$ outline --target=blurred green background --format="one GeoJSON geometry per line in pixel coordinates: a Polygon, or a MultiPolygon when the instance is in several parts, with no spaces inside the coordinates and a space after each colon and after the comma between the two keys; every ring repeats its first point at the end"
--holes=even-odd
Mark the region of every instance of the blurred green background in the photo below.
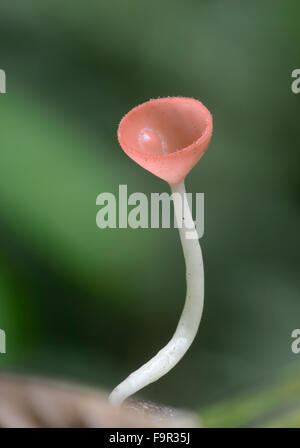
{"type": "Polygon", "coordinates": [[[116,136],[118,123],[123,115],[138,103],[160,96],[190,96],[200,99],[214,114],[214,134],[209,150],[186,180],[189,192],[205,192],[205,234],[201,241],[205,265],[206,292],[204,316],[197,339],[181,363],[169,374],[143,391],[144,397],[173,405],[199,409],[281,380],[290,371],[297,376],[300,372],[300,357],[291,352],[291,331],[300,327],[300,241],[299,122],[300,96],[291,92],[291,71],[300,65],[299,1],[192,1],[100,0],[80,1],[54,0],[50,2],[9,0],[1,3],[0,26],[0,66],[7,74],[7,94],[0,96],[0,326],[7,333],[7,355],[0,355],[0,369],[62,377],[111,389],[164,345],[173,333],[183,305],[185,290],[184,263],[176,229],[101,230],[96,227],[96,197],[101,191],[117,193],[119,184],[128,184],[128,192],[140,191],[146,193],[168,191],[167,184],[136,165],[120,149],[116,136]]]}

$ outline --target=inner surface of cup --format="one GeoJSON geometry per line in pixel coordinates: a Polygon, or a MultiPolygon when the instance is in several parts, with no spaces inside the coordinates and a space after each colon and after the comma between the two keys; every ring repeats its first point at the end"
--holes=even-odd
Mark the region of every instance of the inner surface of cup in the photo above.
{"type": "Polygon", "coordinates": [[[199,139],[204,132],[207,124],[206,108],[198,101],[185,98],[167,98],[149,101],[134,109],[126,116],[122,125],[122,138],[128,147],[142,153],[158,156],[169,154],[185,148],[199,139]]]}

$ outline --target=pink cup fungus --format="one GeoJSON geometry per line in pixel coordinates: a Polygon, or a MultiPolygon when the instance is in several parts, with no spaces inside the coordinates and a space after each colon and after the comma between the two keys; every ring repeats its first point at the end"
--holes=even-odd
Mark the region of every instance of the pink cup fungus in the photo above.
{"type": "Polygon", "coordinates": [[[122,119],[118,129],[118,137],[120,145],[127,155],[147,170],[171,184],[176,184],[182,181],[203,155],[209,143],[212,133],[212,116],[206,107],[200,102],[192,98],[174,97],[169,97],[148,101],[136,107],[127,113],[122,119]]]}
{"type": "Polygon", "coordinates": [[[204,296],[204,275],[202,254],[197,234],[185,192],[184,180],[186,176],[203,155],[210,141],[212,133],[212,116],[205,106],[200,102],[192,98],[176,97],[170,97],[151,100],[140,105],[129,111],[121,121],[118,130],[119,143],[126,154],[141,166],[169,183],[171,188],[175,214],[186,265],[186,286],[187,290],[185,304],[175,332],[167,345],[145,364],[130,375],[111,392],[109,399],[112,404],[118,406],[128,397],[149,384],[157,380],[168,372],[179,362],[190,346],[196,336],[202,315],[204,296]]]}

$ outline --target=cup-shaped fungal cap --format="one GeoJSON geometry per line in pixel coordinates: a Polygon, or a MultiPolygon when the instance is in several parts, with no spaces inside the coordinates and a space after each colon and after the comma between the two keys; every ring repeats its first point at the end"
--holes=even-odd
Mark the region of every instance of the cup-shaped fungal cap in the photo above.
{"type": "Polygon", "coordinates": [[[189,172],[199,160],[208,146],[212,133],[212,116],[206,107],[200,102],[192,98],[176,97],[168,97],[148,101],[130,110],[121,120],[118,130],[118,140],[125,153],[141,166],[171,184],[176,184],[183,180],[189,172]]]}

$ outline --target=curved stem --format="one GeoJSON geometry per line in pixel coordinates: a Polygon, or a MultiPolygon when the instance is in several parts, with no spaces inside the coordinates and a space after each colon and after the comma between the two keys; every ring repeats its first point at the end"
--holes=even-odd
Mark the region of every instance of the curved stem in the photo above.
{"type": "Polygon", "coordinates": [[[171,186],[174,208],[186,265],[186,280],[187,290],[185,304],[177,327],[173,336],[167,345],[159,351],[156,355],[140,368],[132,373],[111,392],[109,400],[112,404],[118,406],[127,398],[149,384],[154,382],[167,373],[177,364],[186,352],[195,338],[201,318],[203,309],[204,289],[204,281],[203,262],[201,250],[199,242],[196,236],[196,231],[187,199],[185,195],[185,189],[184,182],[171,186]],[[190,236],[194,231],[193,240],[190,236]]]}

